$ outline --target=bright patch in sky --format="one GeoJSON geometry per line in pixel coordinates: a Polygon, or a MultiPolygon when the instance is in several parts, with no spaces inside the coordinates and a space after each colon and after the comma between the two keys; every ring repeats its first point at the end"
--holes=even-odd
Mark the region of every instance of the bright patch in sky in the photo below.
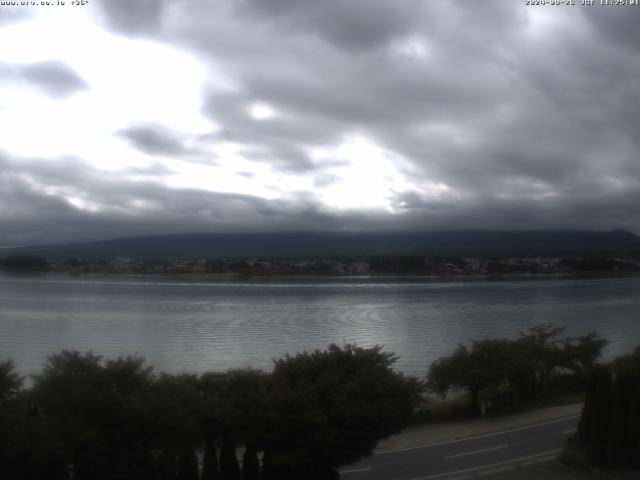
{"type": "Polygon", "coordinates": [[[406,177],[405,173],[400,171],[399,167],[406,163],[395,153],[385,150],[370,139],[362,135],[348,135],[343,143],[334,148],[314,149],[312,155],[317,160],[329,160],[333,162],[338,161],[337,165],[326,168],[325,173],[335,178],[334,182],[317,190],[320,197],[324,203],[337,209],[383,209],[392,212],[392,200],[395,195],[416,188],[406,177]]]}
{"type": "MultiPolygon", "coordinates": [[[[409,163],[396,153],[387,150],[364,134],[348,134],[339,142],[308,150],[317,168],[312,172],[282,171],[267,162],[252,160],[243,150],[243,137],[233,142],[216,137],[223,128],[201,114],[204,91],[236,89],[235,81],[213,70],[214,62],[201,63],[195,58],[166,44],[110,33],[97,25],[90,9],[42,9],[27,21],[0,29],[0,58],[9,65],[20,67],[40,62],[59,62],[88,86],[59,98],[49,95],[28,82],[0,84],[0,143],[4,149],[16,155],[37,158],[77,157],[102,170],[115,172],[130,181],[158,182],[168,187],[255,196],[270,200],[291,200],[302,196],[334,210],[385,210],[392,213],[396,195],[419,188],[408,179],[409,163]],[[146,153],[118,133],[134,126],[150,124],[173,131],[188,153],[146,153]],[[143,169],[156,163],[165,166],[170,173],[156,176],[125,173],[132,167],[143,169]]],[[[396,55],[422,60],[429,54],[425,38],[411,35],[399,39],[391,48],[396,55]]],[[[282,114],[270,103],[260,100],[246,106],[247,117],[259,122],[276,119],[282,114]]],[[[96,211],[101,209],[80,192],[57,191],[46,194],[57,195],[81,211],[96,211]]],[[[136,211],[154,209],[154,203],[140,201],[129,206],[136,211]]]]}
{"type": "Polygon", "coordinates": [[[255,103],[250,107],[249,112],[252,118],[256,120],[266,120],[276,117],[277,113],[271,106],[265,103],[255,103]]]}
{"type": "MultiPolygon", "coordinates": [[[[80,90],[70,98],[52,98],[26,84],[0,85],[0,138],[3,148],[17,155],[48,157],[71,155],[80,157],[100,168],[115,169],[148,162],[137,152],[124,146],[114,133],[136,123],[152,122],[174,129],[192,133],[208,131],[216,127],[200,113],[202,89],[207,72],[191,57],[166,45],[153,42],[127,39],[100,29],[77,9],[54,9],[31,20],[0,30],[0,59],[18,66],[47,61],[59,61],[71,69],[89,86],[88,90],[80,90]],[[55,14],[59,10],[65,10],[64,14],[55,14]]],[[[217,80],[214,76],[206,79],[214,87],[217,80]]],[[[220,79],[220,86],[225,83],[226,79],[220,79]]]]}
{"type": "Polygon", "coordinates": [[[310,149],[310,154],[317,167],[315,175],[332,179],[324,184],[317,185],[312,175],[300,175],[295,173],[279,171],[268,164],[245,159],[238,152],[238,146],[229,143],[218,146],[225,153],[214,166],[183,162],[176,160],[167,160],[166,164],[177,173],[168,180],[170,186],[177,188],[196,188],[210,191],[253,195],[267,199],[291,199],[301,196],[313,199],[330,208],[344,211],[361,209],[370,210],[384,210],[393,213],[394,198],[399,193],[416,190],[416,186],[406,177],[409,170],[408,164],[396,154],[381,147],[372,140],[361,135],[348,135],[340,145],[310,149]],[[407,171],[400,171],[403,165],[407,171]],[[252,172],[249,177],[245,172],[252,172]]]}
{"type": "Polygon", "coordinates": [[[542,38],[548,35],[558,37],[557,32],[559,28],[564,24],[571,24],[579,21],[575,15],[570,15],[571,19],[567,22],[566,13],[563,9],[555,8],[531,8],[527,10],[527,27],[524,31],[535,38],[542,38]]]}
{"type": "Polygon", "coordinates": [[[401,38],[392,44],[391,49],[394,54],[401,56],[421,60],[427,58],[429,54],[429,49],[426,40],[420,36],[416,35],[412,35],[410,36],[401,38]]]}
{"type": "Polygon", "coordinates": [[[26,174],[20,174],[20,179],[29,185],[32,189],[45,195],[62,199],[71,205],[80,210],[91,212],[96,212],[101,210],[100,206],[88,199],[85,192],[81,192],[69,187],[63,187],[59,186],[42,184],[38,182],[33,178],[26,174]]]}
{"type": "Polygon", "coordinates": [[[339,0],[330,2],[298,1],[293,8],[282,8],[282,2],[259,0],[92,0],[84,7],[15,6],[0,11],[0,244],[108,237],[115,228],[123,236],[148,232],[249,229],[394,228],[413,223],[430,228],[545,228],[558,226],[638,229],[639,178],[637,125],[640,111],[632,100],[640,96],[638,59],[640,43],[633,15],[640,12],[603,6],[567,8],[524,8],[508,0],[485,4],[447,0],[440,2],[339,0]],[[61,232],[61,221],[71,226],[61,232]]]}

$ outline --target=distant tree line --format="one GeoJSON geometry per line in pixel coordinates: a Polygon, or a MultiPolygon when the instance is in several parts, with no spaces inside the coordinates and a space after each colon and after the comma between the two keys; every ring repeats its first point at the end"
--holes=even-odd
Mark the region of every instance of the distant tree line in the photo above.
{"type": "Polygon", "coordinates": [[[49,265],[46,259],[41,257],[29,255],[12,255],[0,260],[0,267],[10,271],[22,271],[31,272],[47,270],[49,265]]]}
{"type": "Polygon", "coordinates": [[[437,359],[430,367],[427,376],[427,386],[429,390],[442,396],[456,392],[467,392],[469,399],[469,408],[474,415],[486,410],[512,409],[522,402],[535,400],[551,389],[559,387],[566,390],[579,392],[584,390],[588,377],[596,366],[606,341],[593,332],[576,338],[559,336],[565,330],[549,324],[542,324],[528,330],[515,339],[486,339],[473,342],[468,346],[461,343],[451,355],[437,359]]]}
{"type": "Polygon", "coordinates": [[[108,359],[89,353],[66,351],[50,356],[28,389],[10,361],[0,362],[0,477],[9,480],[214,480],[270,480],[339,478],[335,469],[370,454],[378,441],[403,428],[413,411],[418,397],[418,382],[391,370],[396,357],[378,347],[370,348],[331,345],[327,350],[284,357],[276,361],[272,372],[245,370],[197,375],[156,373],[138,356],[108,359]]]}
{"type": "Polygon", "coordinates": [[[590,375],[582,414],[576,436],[573,440],[578,448],[587,458],[589,464],[601,467],[631,467],[640,468],[640,347],[633,354],[620,357],[609,365],[597,368],[590,375]]]}
{"type": "Polygon", "coordinates": [[[590,256],[550,259],[525,257],[521,258],[478,258],[474,259],[445,256],[420,256],[416,255],[342,256],[287,258],[262,258],[258,259],[236,258],[217,258],[184,260],[161,258],[130,259],[126,258],[79,258],[71,257],[64,260],[48,259],[31,255],[10,255],[0,259],[0,269],[18,272],[44,271],[76,273],[129,273],[152,274],[166,273],[175,274],[211,274],[239,276],[249,276],[310,275],[314,276],[335,275],[397,275],[436,276],[485,275],[495,277],[511,275],[559,274],[570,275],[626,275],[640,272],[640,264],[637,260],[590,256]]]}

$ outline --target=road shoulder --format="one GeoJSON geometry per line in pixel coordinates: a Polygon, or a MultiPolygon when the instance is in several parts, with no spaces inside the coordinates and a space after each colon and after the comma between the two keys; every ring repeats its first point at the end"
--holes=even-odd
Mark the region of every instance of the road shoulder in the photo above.
{"type": "Polygon", "coordinates": [[[582,408],[581,402],[574,404],[552,407],[521,413],[486,417],[464,421],[444,422],[410,427],[397,434],[392,436],[378,444],[376,452],[411,448],[429,445],[471,437],[552,421],[556,419],[580,415],[582,408]]]}
{"type": "Polygon", "coordinates": [[[547,480],[638,480],[638,471],[626,470],[598,471],[582,471],[574,469],[564,465],[556,459],[554,461],[522,467],[521,466],[491,475],[491,480],[538,480],[542,479],[547,480]]]}

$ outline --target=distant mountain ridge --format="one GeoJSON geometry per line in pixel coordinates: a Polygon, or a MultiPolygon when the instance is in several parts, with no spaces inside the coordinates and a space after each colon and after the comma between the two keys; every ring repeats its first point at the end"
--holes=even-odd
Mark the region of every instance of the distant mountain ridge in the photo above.
{"type": "Polygon", "coordinates": [[[307,232],[236,234],[206,234],[202,233],[122,238],[100,241],[51,246],[25,247],[3,250],[4,255],[19,254],[39,255],[52,259],[64,259],[68,258],[89,259],[124,257],[135,259],[157,258],[168,259],[269,257],[274,258],[299,257],[360,256],[406,255],[484,257],[528,257],[592,255],[640,257],[640,236],[625,230],[600,231],[564,230],[513,231],[461,230],[453,231],[374,233],[311,233],[307,232]]]}

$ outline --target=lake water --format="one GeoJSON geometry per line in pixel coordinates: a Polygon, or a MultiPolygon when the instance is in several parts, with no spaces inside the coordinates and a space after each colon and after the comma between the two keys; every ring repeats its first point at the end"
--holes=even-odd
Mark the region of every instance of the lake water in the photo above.
{"type": "Polygon", "coordinates": [[[254,280],[180,279],[166,277],[98,276],[71,277],[62,275],[14,276],[0,274],[0,358],[12,358],[24,374],[37,372],[47,354],[66,349],[90,350],[106,356],[141,354],[158,370],[196,372],[249,366],[270,369],[273,359],[287,353],[326,347],[330,343],[354,342],[362,346],[382,345],[401,356],[396,365],[397,369],[422,376],[435,358],[449,353],[457,343],[487,337],[510,337],[530,326],[547,321],[567,328],[566,335],[583,334],[595,330],[610,341],[605,353],[608,358],[640,346],[640,278],[586,279],[514,279],[495,281],[462,279],[448,280],[413,278],[335,278],[254,280]]]}

